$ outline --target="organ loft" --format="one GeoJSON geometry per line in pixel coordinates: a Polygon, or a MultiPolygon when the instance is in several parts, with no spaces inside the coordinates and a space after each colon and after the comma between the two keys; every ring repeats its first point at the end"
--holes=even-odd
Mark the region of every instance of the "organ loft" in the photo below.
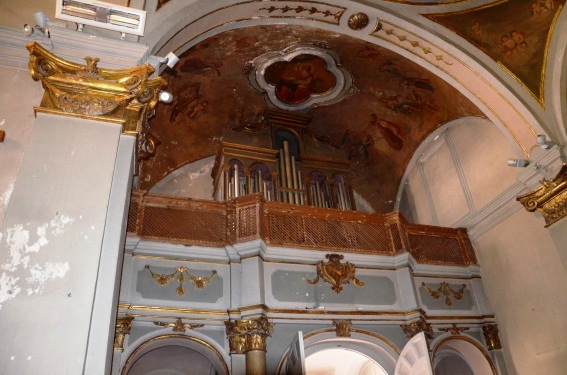
{"type": "Polygon", "coordinates": [[[251,194],[261,194],[266,201],[273,201],[291,204],[343,210],[356,210],[352,187],[349,180],[349,161],[345,153],[327,142],[318,139],[309,131],[310,116],[287,111],[267,109],[260,125],[225,132],[219,147],[212,173],[214,181],[214,196],[216,201],[227,201],[234,198],[251,194]]]}

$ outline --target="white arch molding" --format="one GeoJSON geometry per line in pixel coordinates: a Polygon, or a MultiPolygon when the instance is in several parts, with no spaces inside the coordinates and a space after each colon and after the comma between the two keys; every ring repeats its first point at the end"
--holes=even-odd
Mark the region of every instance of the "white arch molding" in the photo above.
{"type": "Polygon", "coordinates": [[[230,375],[230,370],[229,365],[230,361],[225,352],[218,344],[206,336],[199,334],[193,335],[164,333],[163,329],[145,335],[140,338],[130,345],[124,353],[122,357],[119,373],[122,375],[126,375],[136,361],[143,356],[153,350],[169,346],[180,346],[197,352],[209,360],[216,370],[218,375],[230,375]]]}
{"type": "Polygon", "coordinates": [[[442,358],[449,354],[456,354],[465,361],[475,375],[497,375],[496,369],[488,353],[485,349],[482,344],[470,336],[462,334],[458,335],[452,335],[447,333],[437,338],[431,343],[432,353],[432,361],[434,368],[442,358]]]}
{"type": "MultiPolygon", "coordinates": [[[[351,329],[351,337],[337,337],[335,329],[324,329],[311,332],[304,336],[305,357],[324,350],[331,349],[345,349],[354,351],[364,355],[380,365],[388,374],[393,374],[400,351],[391,341],[381,335],[366,331],[357,329],[351,329]]],[[[285,370],[285,363],[289,354],[289,349],[284,354],[278,366],[276,374],[283,375],[285,370]]]]}
{"type": "MultiPolygon", "coordinates": [[[[157,35],[157,40],[148,40],[154,54],[164,55],[173,50],[179,55],[203,40],[226,31],[250,26],[278,24],[284,19],[287,24],[311,27],[315,24],[317,28],[350,36],[375,44],[399,54],[413,61],[449,83],[480,108],[487,117],[505,134],[511,136],[513,140],[525,154],[536,141],[536,134],[547,134],[529,108],[505,86],[489,71],[455,47],[430,32],[400,18],[373,8],[350,1],[343,1],[335,5],[331,0],[326,4],[318,2],[321,6],[329,6],[346,8],[338,24],[301,17],[275,16],[259,11],[265,6],[265,2],[247,2],[232,4],[218,2],[215,8],[207,0],[196,0],[175,8],[171,7],[168,12],[156,13],[155,18],[165,17],[163,23],[156,21],[160,29],[152,29],[149,35],[157,35]],[[355,12],[364,12],[371,20],[368,26],[360,30],[352,30],[347,25],[348,17],[355,12]],[[386,26],[391,33],[373,31],[378,20],[386,26]],[[420,46],[427,46],[432,52],[427,54],[423,53],[421,47],[412,47],[411,41],[420,46]],[[164,29],[163,24],[170,25],[169,29],[164,29]],[[398,35],[404,36],[404,41],[399,40],[398,35]],[[436,57],[443,56],[443,60],[436,57]]],[[[304,2],[304,6],[313,6],[312,2],[304,2]]],[[[297,2],[298,7],[303,2],[297,2]]]]}

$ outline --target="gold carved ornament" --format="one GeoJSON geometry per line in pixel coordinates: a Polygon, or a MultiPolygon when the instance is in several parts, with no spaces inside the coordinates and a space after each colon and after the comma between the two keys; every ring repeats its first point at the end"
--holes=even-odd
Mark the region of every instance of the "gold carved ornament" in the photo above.
{"type": "Polygon", "coordinates": [[[152,277],[158,284],[162,286],[166,286],[172,279],[176,278],[179,283],[179,285],[176,290],[176,291],[179,296],[183,296],[185,293],[185,289],[183,283],[188,280],[193,283],[196,288],[201,289],[205,288],[211,281],[213,277],[217,274],[217,270],[212,270],[210,276],[206,277],[198,277],[193,275],[188,272],[188,267],[180,266],[176,268],[175,272],[168,274],[161,274],[155,273],[151,270],[149,265],[144,266],[150,273],[152,277]]]}
{"type": "Polygon", "coordinates": [[[461,288],[456,291],[450,287],[448,283],[444,282],[440,283],[440,286],[436,289],[432,289],[426,286],[425,282],[422,282],[422,285],[428,294],[429,293],[435,300],[440,299],[441,295],[445,296],[445,302],[447,306],[452,306],[453,302],[451,299],[452,296],[455,300],[460,300],[463,298],[466,285],[462,284],[461,288]]]}
{"type": "Polygon", "coordinates": [[[193,329],[200,328],[204,326],[204,324],[197,324],[183,323],[181,318],[177,318],[175,322],[171,323],[161,322],[160,321],[154,322],[155,325],[167,328],[171,328],[175,332],[182,332],[182,333],[186,332],[186,329],[193,329]]]}
{"type": "Polygon", "coordinates": [[[539,211],[545,219],[547,227],[563,218],[567,215],[567,164],[564,163],[558,174],[552,180],[542,179],[540,182],[542,187],[530,193],[516,197],[517,199],[525,208],[529,212],[539,211]]]}
{"type": "Polygon", "coordinates": [[[399,325],[408,339],[410,339],[417,334],[423,331],[425,335],[428,340],[433,339],[433,332],[431,324],[426,321],[422,316],[419,319],[411,323],[399,325]]]}
{"type": "Polygon", "coordinates": [[[132,321],[135,317],[127,315],[127,316],[117,318],[115,326],[115,335],[113,348],[116,350],[123,351],[124,340],[126,335],[130,333],[132,326],[132,321]]]}
{"type": "Polygon", "coordinates": [[[497,324],[487,324],[482,327],[488,350],[502,349],[501,343],[499,337],[497,324]]]}
{"type": "Polygon", "coordinates": [[[225,322],[226,332],[229,342],[230,348],[230,352],[234,354],[242,354],[254,350],[266,351],[266,340],[273,332],[273,323],[270,323],[267,318],[262,316],[262,317],[255,319],[229,321],[225,322]]]}
{"type": "Polygon", "coordinates": [[[113,122],[122,124],[124,134],[139,136],[139,148],[143,157],[149,152],[155,152],[156,139],[149,130],[147,122],[159,100],[159,93],[166,82],[162,77],[148,78],[156,71],[151,65],[147,64],[128,69],[104,69],[98,67],[99,58],[85,57],[86,65],[76,64],[54,55],[38,44],[34,42],[27,45],[30,55],[28,67],[33,80],[40,81],[45,90],[40,107],[35,108],[35,112],[45,112],[113,122]]]}
{"type": "Polygon", "coordinates": [[[450,332],[452,336],[453,335],[460,335],[461,333],[470,329],[469,327],[457,327],[457,326],[454,322],[453,325],[450,327],[443,328],[439,328],[439,331],[444,332],[450,332]]]}
{"type": "Polygon", "coordinates": [[[327,254],[326,258],[330,260],[326,263],[320,260],[317,264],[317,277],[313,280],[305,280],[310,284],[317,284],[320,278],[324,281],[332,285],[332,289],[338,294],[343,290],[342,284],[349,284],[351,280],[356,285],[360,287],[364,286],[364,283],[357,279],[355,275],[356,270],[354,265],[348,262],[340,263],[344,256],[339,254],[327,254]]]}
{"type": "Polygon", "coordinates": [[[336,336],[339,337],[350,337],[351,335],[352,324],[351,320],[333,320],[333,325],[335,326],[336,330],[336,336]]]}

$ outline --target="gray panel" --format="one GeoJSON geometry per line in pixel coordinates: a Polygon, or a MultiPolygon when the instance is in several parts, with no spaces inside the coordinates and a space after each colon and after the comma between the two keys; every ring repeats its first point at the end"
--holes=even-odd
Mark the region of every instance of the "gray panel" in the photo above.
{"type": "Polygon", "coordinates": [[[316,274],[296,271],[290,271],[278,270],[271,275],[272,291],[274,298],[282,302],[302,302],[309,306],[319,303],[359,304],[360,305],[393,305],[396,301],[396,293],[393,281],[386,277],[382,276],[357,276],[365,285],[361,287],[351,284],[343,284],[343,290],[338,294],[331,289],[331,284],[325,283],[321,280],[315,285],[310,284],[305,280],[309,279],[312,280],[316,278],[316,274]]]}
{"type": "MultiPolygon", "coordinates": [[[[223,296],[223,278],[216,274],[205,288],[200,289],[195,287],[185,274],[186,280],[182,283],[186,293],[180,297],[175,290],[179,287],[179,282],[177,279],[178,273],[167,285],[162,286],[152,279],[150,272],[146,269],[138,270],[136,290],[145,299],[163,300],[184,301],[211,303],[217,303],[223,296]]],[[[156,267],[152,266],[151,271],[157,274],[171,274],[175,272],[175,268],[156,267]]],[[[207,270],[193,270],[189,269],[189,274],[199,277],[207,277],[211,275],[211,271],[207,270]]]]}

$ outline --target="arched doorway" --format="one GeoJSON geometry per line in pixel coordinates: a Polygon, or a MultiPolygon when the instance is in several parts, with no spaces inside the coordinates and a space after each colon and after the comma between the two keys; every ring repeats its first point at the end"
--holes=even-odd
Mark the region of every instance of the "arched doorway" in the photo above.
{"type": "Polygon", "coordinates": [[[471,338],[464,336],[454,337],[456,336],[448,336],[439,340],[434,346],[432,360],[434,372],[435,375],[450,375],[454,374],[465,375],[479,374],[486,375],[496,374],[497,373],[491,360],[488,354],[482,347],[482,346],[471,338]]]}
{"type": "Polygon", "coordinates": [[[128,357],[121,370],[121,375],[229,375],[228,367],[221,354],[210,344],[199,338],[181,335],[164,335],[147,340],[136,348],[128,357]]]}
{"type": "Polygon", "coordinates": [[[306,358],[306,375],[331,375],[335,374],[352,375],[388,375],[386,371],[377,362],[365,355],[357,351],[342,348],[328,349],[319,351],[312,354],[306,358]]]}

